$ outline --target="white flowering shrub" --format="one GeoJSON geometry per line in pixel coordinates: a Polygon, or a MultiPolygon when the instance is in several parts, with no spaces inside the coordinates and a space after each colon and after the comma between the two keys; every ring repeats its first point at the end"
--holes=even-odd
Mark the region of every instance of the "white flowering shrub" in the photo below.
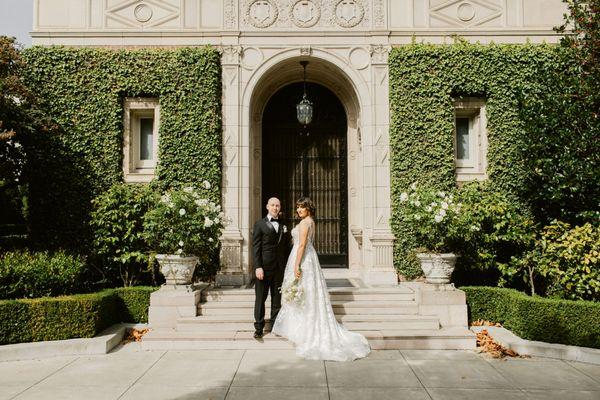
{"type": "MultiPolygon", "coordinates": [[[[163,194],[157,204],[144,215],[144,235],[152,250],[160,254],[166,254],[193,255],[199,257],[200,264],[206,262],[218,247],[218,240],[227,222],[226,215],[221,211],[221,206],[203,197],[200,190],[189,186],[182,189],[174,189],[163,194]]],[[[206,190],[210,189],[210,184],[204,181],[203,186],[206,190]]]]}
{"type": "Polygon", "coordinates": [[[408,191],[401,193],[400,200],[400,208],[403,223],[408,225],[414,235],[420,249],[426,252],[434,252],[441,253],[454,251],[453,243],[463,233],[462,221],[459,217],[462,205],[454,201],[454,194],[428,188],[418,187],[414,182],[408,191]]]}

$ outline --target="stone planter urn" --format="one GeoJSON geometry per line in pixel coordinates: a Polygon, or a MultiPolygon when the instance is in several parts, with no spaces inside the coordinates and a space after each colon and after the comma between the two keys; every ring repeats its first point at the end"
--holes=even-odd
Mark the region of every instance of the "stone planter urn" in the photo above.
{"type": "Polygon", "coordinates": [[[446,284],[450,282],[450,277],[455,267],[457,256],[452,253],[417,253],[416,256],[420,261],[421,267],[425,275],[427,283],[438,284],[446,284]]]}
{"type": "Polygon", "coordinates": [[[156,257],[160,267],[160,272],[165,276],[167,285],[190,285],[194,271],[198,262],[198,257],[194,256],[183,256],[168,254],[157,254],[156,257]]]}

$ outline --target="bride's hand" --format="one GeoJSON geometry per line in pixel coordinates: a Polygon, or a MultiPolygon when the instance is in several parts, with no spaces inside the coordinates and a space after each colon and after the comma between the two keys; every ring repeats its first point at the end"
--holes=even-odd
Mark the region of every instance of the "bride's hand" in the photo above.
{"type": "Polygon", "coordinates": [[[296,278],[300,278],[302,273],[300,268],[299,266],[295,266],[294,270],[295,276],[296,278]]]}

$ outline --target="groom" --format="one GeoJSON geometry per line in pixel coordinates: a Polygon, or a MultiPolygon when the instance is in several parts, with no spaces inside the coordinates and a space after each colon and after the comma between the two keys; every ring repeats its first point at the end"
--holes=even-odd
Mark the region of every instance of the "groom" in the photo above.
{"type": "Polygon", "coordinates": [[[269,199],[266,208],[268,212],[266,217],[257,221],[253,229],[253,256],[255,271],[255,305],[254,309],[255,329],[254,338],[262,339],[265,322],[265,301],[270,291],[271,298],[271,321],[273,325],[281,306],[281,295],[279,291],[281,286],[289,249],[289,236],[287,228],[279,218],[281,207],[280,200],[274,197],[269,199]]]}

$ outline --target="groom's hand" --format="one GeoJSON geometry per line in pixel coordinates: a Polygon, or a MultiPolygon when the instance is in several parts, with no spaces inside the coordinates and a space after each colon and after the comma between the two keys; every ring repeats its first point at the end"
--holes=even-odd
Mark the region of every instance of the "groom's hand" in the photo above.
{"type": "Polygon", "coordinates": [[[262,280],[264,279],[264,270],[261,268],[256,268],[255,273],[257,279],[262,280]]]}

